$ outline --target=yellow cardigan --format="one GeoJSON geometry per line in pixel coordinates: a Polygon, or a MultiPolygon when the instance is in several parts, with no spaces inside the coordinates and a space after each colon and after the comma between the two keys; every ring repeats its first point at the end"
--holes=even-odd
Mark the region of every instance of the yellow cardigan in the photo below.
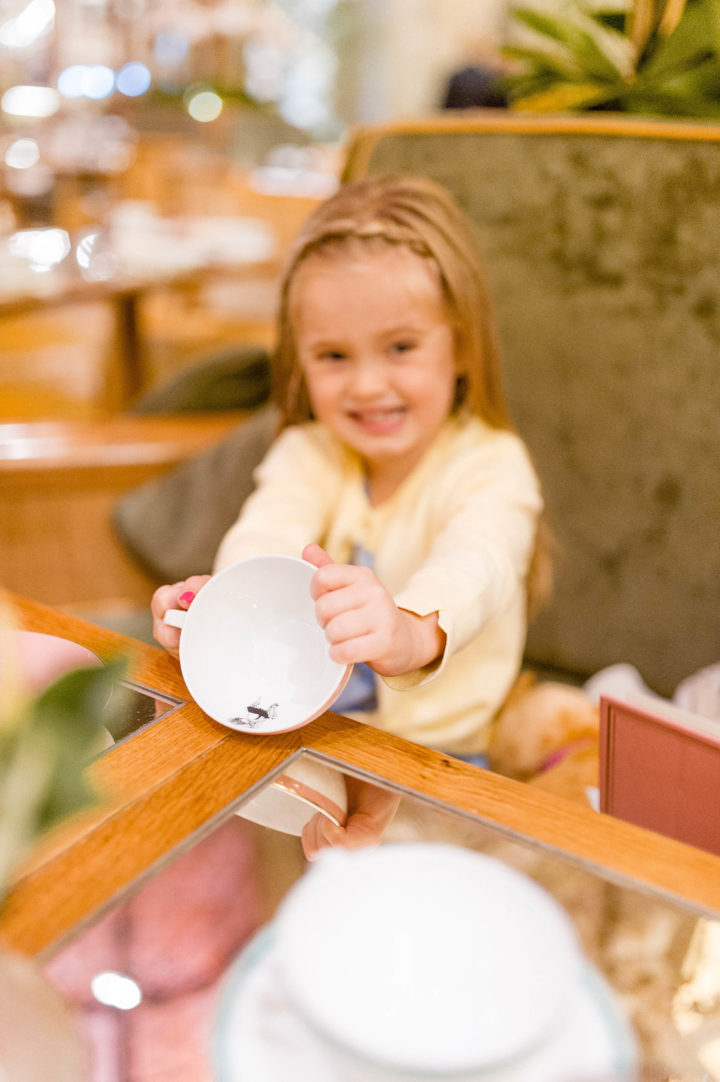
{"type": "Polygon", "coordinates": [[[523,443],[515,434],[490,428],[476,417],[465,414],[449,419],[424,457],[393,495],[375,507],[368,502],[362,461],[315,422],[283,431],[255,472],[257,487],[221,543],[215,562],[216,571],[241,558],[274,551],[299,556],[305,544],[318,541],[335,561],[349,562],[358,543],[374,555],[374,571],[401,608],[423,615],[436,611],[447,638],[444,656],[429,668],[378,681],[378,711],[360,716],[362,720],[420,744],[461,754],[480,753],[486,748],[490,723],[520,669],[526,634],[526,577],[542,502],[537,478],[523,443]]]}

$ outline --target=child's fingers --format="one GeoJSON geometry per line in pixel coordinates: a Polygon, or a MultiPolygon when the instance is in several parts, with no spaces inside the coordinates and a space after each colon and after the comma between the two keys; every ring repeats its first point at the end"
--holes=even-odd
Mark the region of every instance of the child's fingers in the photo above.
{"type": "Polygon", "coordinates": [[[319,544],[312,543],[304,547],[302,554],[302,559],[318,568],[334,563],[331,558],[319,544]]]}
{"type": "Polygon", "coordinates": [[[394,654],[391,646],[385,637],[374,632],[367,634],[346,638],[330,644],[328,648],[328,655],[332,660],[341,665],[350,665],[366,663],[380,673],[387,664],[387,658],[392,658],[394,654]]]}
{"type": "Polygon", "coordinates": [[[344,829],[335,825],[323,813],[316,813],[302,829],[302,845],[304,854],[307,860],[313,861],[322,849],[331,846],[342,845],[345,833],[344,829]]]}
{"type": "Polygon", "coordinates": [[[313,594],[315,601],[315,614],[320,625],[324,628],[337,617],[367,606],[367,595],[353,583],[331,587],[325,590],[319,582],[316,588],[318,592],[313,594]]]}
{"type": "MultiPolygon", "coordinates": [[[[358,625],[360,633],[376,628],[391,625],[397,610],[392,598],[371,572],[365,569],[349,568],[346,576],[342,565],[334,565],[318,572],[314,578],[313,589],[316,616],[321,626],[326,629],[337,619],[347,616],[362,616],[362,627],[358,625]]],[[[349,634],[354,633],[351,627],[349,634]]]]}
{"type": "Polygon", "coordinates": [[[166,611],[170,608],[187,608],[194,597],[208,580],[210,576],[206,575],[195,575],[183,581],[170,585],[165,585],[156,589],[153,595],[151,603],[151,610],[154,617],[161,619],[166,611]]]}
{"type": "Polygon", "coordinates": [[[359,608],[342,612],[326,623],[323,629],[328,643],[332,646],[353,642],[361,639],[368,640],[374,637],[382,637],[385,630],[383,624],[378,625],[377,620],[373,618],[373,613],[365,608],[359,608]]]}
{"type": "MultiPolygon", "coordinates": [[[[360,566],[330,562],[319,568],[313,577],[311,585],[311,595],[316,602],[324,595],[347,588],[353,588],[356,593],[360,591],[366,594],[379,587],[379,583],[373,572],[368,568],[360,566]]],[[[342,604],[347,605],[347,599],[343,598],[342,604]]]]}
{"type": "Polygon", "coordinates": [[[167,610],[173,608],[187,609],[200,589],[208,580],[210,575],[192,576],[183,582],[162,586],[154,592],[151,603],[151,610],[153,618],[153,635],[157,642],[172,655],[177,658],[181,633],[180,629],[164,623],[163,617],[167,610]]]}

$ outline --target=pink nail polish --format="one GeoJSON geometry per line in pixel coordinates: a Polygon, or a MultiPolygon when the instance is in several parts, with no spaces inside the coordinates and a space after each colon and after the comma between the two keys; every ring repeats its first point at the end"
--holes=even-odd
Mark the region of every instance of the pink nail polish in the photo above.
{"type": "Polygon", "coordinates": [[[179,600],[189,606],[196,596],[192,591],[187,591],[181,595],[180,594],[179,600]]]}

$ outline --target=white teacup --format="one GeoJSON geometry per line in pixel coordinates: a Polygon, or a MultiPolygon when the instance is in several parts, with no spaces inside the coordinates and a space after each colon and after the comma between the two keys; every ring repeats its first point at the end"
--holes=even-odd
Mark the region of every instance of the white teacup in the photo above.
{"type": "Polygon", "coordinates": [[[316,619],[309,586],[316,568],[301,559],[283,555],[264,555],[239,561],[214,575],[196,596],[188,610],[169,609],[164,616],[165,622],[181,628],[179,655],[183,677],[193,699],[211,718],[233,729],[262,735],[287,731],[305,725],[329,707],[342,690],[351,669],[332,660],[324,633],[316,619]]]}
{"type": "Polygon", "coordinates": [[[288,834],[301,836],[305,824],[319,812],[337,826],[344,826],[347,815],[347,794],[344,775],[340,771],[325,764],[303,756],[285,767],[280,775],[264,786],[248,801],[243,804],[237,813],[241,817],[262,826],[288,834]]]}
{"type": "Polygon", "coordinates": [[[285,896],[274,917],[244,949],[225,980],[215,1029],[216,1082],[283,1082],[290,1077],[325,1082],[573,1082],[606,1079],[633,1082],[638,1078],[638,1044],[621,1004],[585,956],[571,920],[555,898],[523,873],[487,854],[440,843],[408,842],[354,850],[326,849],[285,896]]]}

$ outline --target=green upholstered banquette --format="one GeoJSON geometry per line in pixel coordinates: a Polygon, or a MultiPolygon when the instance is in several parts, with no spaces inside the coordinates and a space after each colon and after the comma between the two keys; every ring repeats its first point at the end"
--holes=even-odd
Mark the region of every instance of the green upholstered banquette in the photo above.
{"type": "Polygon", "coordinates": [[[613,116],[535,117],[496,111],[391,124],[356,131],[349,143],[345,179],[388,171],[429,175],[449,188],[473,222],[483,252],[500,325],[506,390],[514,423],[529,445],[544,485],[549,522],[559,546],[554,600],[531,628],[527,662],[584,676],[618,660],[633,663],[656,692],[669,695],[682,678],[720,659],[720,126],[613,116]]]}

